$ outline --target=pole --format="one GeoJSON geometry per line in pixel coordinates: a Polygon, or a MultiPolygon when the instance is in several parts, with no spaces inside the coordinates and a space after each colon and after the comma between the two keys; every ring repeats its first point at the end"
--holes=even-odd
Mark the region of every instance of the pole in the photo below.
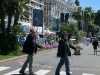
{"type": "Polygon", "coordinates": [[[82,30],[83,32],[84,22],[84,8],[82,11],[82,30]]]}

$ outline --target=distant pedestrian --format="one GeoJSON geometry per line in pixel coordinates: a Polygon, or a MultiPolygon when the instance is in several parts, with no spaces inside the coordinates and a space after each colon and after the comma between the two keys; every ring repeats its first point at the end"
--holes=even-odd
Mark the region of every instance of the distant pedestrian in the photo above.
{"type": "Polygon", "coordinates": [[[87,44],[86,43],[86,37],[83,37],[83,45],[87,44]]]}
{"type": "Polygon", "coordinates": [[[32,28],[30,31],[30,33],[26,39],[25,43],[24,44],[22,52],[26,53],[27,54],[28,54],[27,58],[22,67],[20,71],[18,72],[24,74],[26,74],[24,72],[29,62],[29,74],[32,75],[37,75],[33,73],[33,67],[32,69],[33,60],[33,56],[37,51],[37,47],[42,48],[44,47],[38,45],[35,40],[34,38],[35,32],[32,28]]]}
{"type": "Polygon", "coordinates": [[[100,46],[98,44],[98,40],[99,39],[95,38],[92,44],[93,45],[94,53],[95,56],[95,52],[97,56],[97,46],[100,46]]]}
{"type": "Polygon", "coordinates": [[[71,56],[70,49],[71,48],[78,51],[76,48],[76,47],[73,46],[67,41],[68,37],[68,32],[63,32],[62,34],[62,38],[59,42],[58,50],[57,54],[57,58],[60,57],[60,60],[55,72],[55,75],[60,75],[60,70],[64,63],[65,63],[66,73],[66,75],[71,75],[70,72],[70,63],[68,57],[69,56],[71,56]]]}
{"type": "Polygon", "coordinates": [[[86,42],[86,46],[88,46],[90,43],[90,38],[88,36],[86,39],[87,44],[86,42]]]}

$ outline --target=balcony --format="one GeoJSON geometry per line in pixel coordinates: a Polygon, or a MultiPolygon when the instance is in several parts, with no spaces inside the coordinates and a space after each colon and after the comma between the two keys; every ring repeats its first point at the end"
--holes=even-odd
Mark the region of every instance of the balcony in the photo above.
{"type": "Polygon", "coordinates": [[[76,11],[78,7],[74,4],[71,5],[73,6],[68,5],[67,8],[67,10],[72,11],[70,12],[76,11]]]}

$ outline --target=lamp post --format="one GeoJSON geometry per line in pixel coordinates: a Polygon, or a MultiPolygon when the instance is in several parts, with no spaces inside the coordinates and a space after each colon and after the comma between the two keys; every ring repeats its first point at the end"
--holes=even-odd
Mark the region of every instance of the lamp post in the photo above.
{"type": "Polygon", "coordinates": [[[83,32],[84,24],[84,8],[82,11],[82,20],[81,18],[82,26],[82,30],[83,32]]]}

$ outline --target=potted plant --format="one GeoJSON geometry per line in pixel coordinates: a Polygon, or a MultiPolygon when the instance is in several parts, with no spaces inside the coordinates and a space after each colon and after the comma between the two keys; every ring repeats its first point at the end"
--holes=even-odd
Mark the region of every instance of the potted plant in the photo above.
{"type": "Polygon", "coordinates": [[[83,48],[77,45],[76,44],[76,49],[77,47],[78,51],[74,51],[74,55],[81,55],[81,50],[83,50],[83,48]]]}

